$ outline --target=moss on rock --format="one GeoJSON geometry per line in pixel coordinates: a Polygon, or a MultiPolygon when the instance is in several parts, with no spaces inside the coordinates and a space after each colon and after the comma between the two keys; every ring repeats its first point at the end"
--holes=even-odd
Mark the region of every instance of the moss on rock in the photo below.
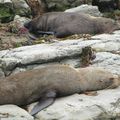
{"type": "Polygon", "coordinates": [[[6,4],[0,4],[0,19],[1,23],[4,23],[9,22],[13,20],[14,16],[13,8],[10,8],[12,7],[6,4]]]}

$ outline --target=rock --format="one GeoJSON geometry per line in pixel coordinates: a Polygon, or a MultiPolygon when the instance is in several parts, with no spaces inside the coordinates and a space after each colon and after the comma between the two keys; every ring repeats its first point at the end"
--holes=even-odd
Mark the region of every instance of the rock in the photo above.
{"type": "Polygon", "coordinates": [[[95,6],[85,4],[74,8],[73,8],[65,10],[65,12],[78,12],[92,15],[93,16],[98,17],[102,16],[102,15],[98,9],[98,8],[99,7],[95,6]]]}
{"type": "MultiPolygon", "coordinates": [[[[6,65],[5,69],[6,71],[10,69],[12,66],[10,68],[9,66],[10,63],[15,63],[13,66],[13,68],[14,68],[14,65],[18,65],[17,64],[22,67],[22,66],[31,65],[38,64],[49,63],[51,61],[55,61],[60,62],[62,60],[66,59],[71,58],[71,59],[75,57],[75,58],[79,58],[80,61],[80,54],[82,53],[82,49],[87,46],[92,44],[96,41],[89,42],[88,44],[88,42],[84,44],[81,40],[77,41],[79,40],[74,41],[70,40],[71,41],[65,41],[49,44],[44,44],[29,46],[21,47],[14,49],[9,50],[7,55],[6,53],[1,59],[1,61],[5,61],[6,65]],[[7,60],[7,64],[6,62],[7,60]]],[[[0,52],[0,53],[4,53],[2,52],[4,51],[0,52]]]]}
{"type": "Polygon", "coordinates": [[[109,52],[115,52],[116,50],[116,52],[120,50],[120,38],[119,40],[120,36],[120,31],[115,31],[117,32],[113,32],[116,34],[103,34],[94,36],[90,39],[97,40],[99,40],[97,41],[101,40],[101,43],[92,45],[92,48],[96,50],[98,52],[102,52],[102,51],[106,52],[104,51],[109,52]]]}
{"type": "Polygon", "coordinates": [[[25,17],[21,17],[18,15],[17,14],[14,18],[14,21],[13,22],[17,24],[19,27],[19,28],[24,27],[24,23],[25,23],[31,19],[25,17]]]}
{"type": "Polygon", "coordinates": [[[0,0],[0,21],[3,23],[9,22],[13,20],[15,15],[28,16],[26,17],[30,16],[30,8],[29,7],[24,0],[11,0],[13,1],[9,0],[0,0]]]}
{"type": "Polygon", "coordinates": [[[15,59],[5,58],[6,59],[2,59],[0,62],[1,66],[1,68],[4,72],[5,76],[8,76],[15,67],[16,69],[16,67],[18,63],[15,59]]]}
{"type": "MultiPolygon", "coordinates": [[[[75,94],[71,96],[60,98],[56,100],[54,104],[53,104],[47,108],[38,113],[35,117],[35,120],[54,120],[52,119],[61,120],[110,120],[115,118],[119,120],[120,118],[120,91],[120,87],[116,89],[106,90],[104,90],[98,91],[98,95],[96,96],[90,96],[82,94],[75,94]]],[[[29,111],[33,106],[35,105],[31,105],[29,108],[29,111]]]]}
{"type": "Polygon", "coordinates": [[[1,105],[0,108],[0,119],[3,120],[34,120],[32,116],[25,111],[25,110],[20,108],[20,107],[15,106],[17,105],[1,105]]]}
{"type": "Polygon", "coordinates": [[[31,14],[30,9],[29,7],[25,1],[26,0],[12,0],[14,7],[16,15],[24,16],[28,16],[26,17],[30,16],[30,12],[31,14]]]}
{"type": "Polygon", "coordinates": [[[97,66],[106,67],[106,69],[109,69],[113,71],[113,73],[119,74],[120,70],[119,64],[120,58],[120,31],[117,31],[112,34],[103,34],[94,36],[89,39],[91,40],[86,40],[83,38],[75,40],[73,40],[59,41],[54,43],[48,44],[41,44],[30,46],[21,47],[9,50],[1,51],[0,52],[0,60],[6,64],[2,64],[4,73],[7,75],[13,72],[14,73],[15,73],[22,70],[21,69],[27,70],[28,69],[34,69],[34,68],[43,66],[47,65],[51,63],[56,64],[54,63],[68,64],[73,65],[71,66],[77,67],[81,66],[81,55],[82,49],[86,47],[86,46],[90,46],[97,52],[96,55],[98,57],[91,62],[93,66],[97,66]]]}
{"type": "Polygon", "coordinates": [[[61,3],[61,0],[50,0],[52,1],[49,0],[44,1],[46,2],[46,5],[49,11],[63,11],[70,8],[78,6],[84,4],[92,4],[92,0],[63,0],[61,3]]]}
{"type": "MultiPolygon", "coordinates": [[[[96,53],[96,59],[92,60],[90,65],[88,66],[97,67],[101,67],[110,71],[115,74],[120,75],[120,30],[119,30],[117,31],[116,31],[111,34],[105,34],[97,35],[89,37],[89,39],[82,38],[69,40],[69,38],[65,41],[59,41],[54,43],[48,44],[41,44],[29,46],[20,47],[18,48],[1,51],[0,52],[0,77],[4,77],[10,74],[14,74],[18,72],[24,71],[32,69],[38,69],[42,67],[46,66],[50,64],[69,64],[75,67],[77,67],[81,66],[81,54],[86,46],[91,46],[96,53]]],[[[7,120],[56,120],[110,120],[120,120],[120,86],[119,88],[99,91],[97,92],[98,96],[90,96],[82,94],[76,94],[62,98],[57,99],[54,104],[43,110],[36,115],[34,119],[27,112],[20,108],[16,106],[0,106],[0,118],[8,116],[7,120]]],[[[29,110],[29,112],[34,105],[32,105],[34,104],[30,105],[29,110]]]]}
{"type": "Polygon", "coordinates": [[[114,54],[107,52],[98,52],[97,54],[96,52],[96,57],[92,62],[92,66],[101,67],[105,69],[110,70],[112,73],[120,75],[120,55],[118,54],[114,54]]]}

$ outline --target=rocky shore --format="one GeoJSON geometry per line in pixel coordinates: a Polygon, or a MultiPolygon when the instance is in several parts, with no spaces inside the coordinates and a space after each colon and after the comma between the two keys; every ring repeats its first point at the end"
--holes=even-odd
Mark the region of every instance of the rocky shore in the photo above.
{"type": "MultiPolygon", "coordinates": [[[[21,71],[25,71],[31,69],[38,69],[49,64],[68,64],[73,66],[77,68],[81,67],[81,58],[82,60],[81,54],[84,48],[88,46],[92,47],[96,54],[96,59],[92,60],[90,65],[88,66],[92,66],[101,67],[110,71],[115,74],[120,75],[120,31],[115,31],[114,33],[110,34],[104,34],[92,36],[91,37],[90,39],[83,39],[85,38],[78,39],[68,40],[70,39],[63,41],[56,41],[55,43],[47,44],[47,43],[29,46],[26,46],[13,49],[0,51],[0,77],[4,77],[21,71]]],[[[6,105],[0,106],[1,116],[1,118],[5,118],[8,120],[34,120],[51,120],[55,119],[60,120],[89,120],[87,119],[96,120],[109,120],[113,119],[118,120],[120,119],[120,105],[119,107],[120,101],[120,94],[119,90],[120,88],[115,88],[117,89],[104,90],[98,91],[98,95],[96,96],[90,96],[82,94],[77,94],[63,98],[57,99],[54,104],[40,112],[34,118],[31,116],[24,110],[14,105],[6,105]],[[16,110],[18,114],[15,112],[16,110]]],[[[31,109],[32,105],[27,109],[31,109]]]]}

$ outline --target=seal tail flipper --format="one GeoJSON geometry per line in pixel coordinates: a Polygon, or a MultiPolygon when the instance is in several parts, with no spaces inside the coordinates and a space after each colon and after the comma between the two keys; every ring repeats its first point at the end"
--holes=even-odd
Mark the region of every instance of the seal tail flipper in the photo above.
{"type": "Polygon", "coordinates": [[[56,92],[54,91],[51,91],[47,92],[45,97],[40,100],[38,104],[37,103],[31,111],[30,114],[33,116],[43,109],[49,106],[54,103],[56,95],[56,92]]]}

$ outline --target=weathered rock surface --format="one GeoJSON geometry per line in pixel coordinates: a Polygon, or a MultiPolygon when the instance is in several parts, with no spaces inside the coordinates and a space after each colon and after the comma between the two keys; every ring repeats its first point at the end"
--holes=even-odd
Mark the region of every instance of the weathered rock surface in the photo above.
{"type": "Polygon", "coordinates": [[[82,13],[89,14],[93,16],[99,17],[102,16],[102,12],[101,14],[100,11],[99,11],[97,6],[94,6],[85,4],[74,8],[73,8],[65,10],[65,12],[77,12],[82,13]]]}
{"type": "MultiPolygon", "coordinates": [[[[57,99],[54,104],[38,113],[35,117],[35,120],[110,120],[114,119],[116,120],[120,120],[120,87],[116,89],[106,90],[104,90],[98,91],[98,95],[96,96],[90,96],[82,94],[75,94],[71,96],[57,99]]],[[[30,109],[32,106],[31,104],[30,109]]]]}
{"type": "Polygon", "coordinates": [[[30,8],[29,7],[25,1],[26,0],[12,0],[12,3],[14,6],[15,11],[16,15],[27,16],[29,16],[30,12],[30,8]]]}
{"type": "Polygon", "coordinates": [[[14,105],[4,105],[0,106],[0,119],[3,120],[34,120],[32,116],[24,110],[19,107],[18,107],[14,105]]]}
{"type": "Polygon", "coordinates": [[[84,40],[83,38],[78,40],[71,40],[61,41],[50,44],[40,44],[31,46],[21,47],[14,49],[2,51],[0,51],[0,61],[1,67],[5,73],[6,74],[7,74],[13,71],[17,68],[17,72],[19,67],[20,69],[24,67],[26,69],[30,67],[33,68],[40,65],[40,66],[44,64],[44,65],[52,63],[62,63],[74,65],[74,67],[79,67],[80,65],[80,55],[82,51],[82,47],[83,48],[87,46],[91,46],[97,53],[97,56],[95,60],[92,63],[93,66],[105,66],[106,70],[108,68],[115,71],[119,74],[120,74],[120,65],[119,67],[120,61],[120,54],[119,56],[120,48],[120,31],[117,31],[112,34],[106,34],[98,35],[91,37],[91,40],[84,40]]]}
{"type": "Polygon", "coordinates": [[[48,44],[43,44],[31,46],[22,47],[5,51],[0,51],[1,57],[0,55],[1,65],[3,69],[4,67],[4,72],[10,71],[15,69],[17,67],[21,67],[26,66],[33,65],[37,64],[38,67],[38,64],[42,64],[52,62],[56,62],[58,63],[64,61],[62,60],[73,59],[71,60],[78,58],[79,60],[78,67],[80,63],[80,55],[82,52],[82,48],[86,47],[86,46],[94,44],[96,41],[87,42],[87,40],[84,44],[84,41],[80,40],[72,41],[72,40],[70,41],[65,41],[56,43],[48,44]]]}
{"type": "Polygon", "coordinates": [[[92,0],[63,0],[61,3],[61,0],[46,0],[46,6],[47,6],[49,11],[63,11],[69,8],[75,7],[83,4],[92,4],[92,0]]]}
{"type": "MultiPolygon", "coordinates": [[[[0,77],[3,77],[12,73],[20,72],[21,71],[25,71],[28,69],[39,69],[39,68],[49,64],[57,64],[55,63],[68,64],[72,65],[75,67],[79,67],[81,63],[81,55],[82,49],[86,47],[87,46],[91,46],[96,52],[96,58],[91,62],[93,63],[89,66],[95,66],[102,67],[109,70],[115,74],[116,74],[120,75],[120,31],[115,31],[114,33],[110,34],[103,34],[94,36],[88,39],[80,38],[82,39],[73,40],[59,41],[54,43],[48,44],[42,44],[30,46],[21,47],[14,49],[0,51],[0,77]]],[[[116,120],[120,120],[120,86],[119,88],[99,91],[97,96],[88,96],[83,94],[79,95],[77,94],[63,98],[57,99],[53,105],[40,112],[35,116],[34,120],[51,120],[55,119],[60,120],[112,120],[112,119],[116,120]]],[[[8,108],[9,111],[9,106],[6,106],[7,109],[4,112],[0,106],[0,114],[2,110],[5,114],[8,108]]],[[[6,119],[11,120],[15,119],[10,116],[6,119]]],[[[12,113],[13,116],[17,114],[15,110],[14,114],[12,113]]],[[[30,105],[30,109],[32,106],[34,105],[30,105]]],[[[24,113],[22,113],[23,115],[24,117],[24,113]]],[[[29,119],[32,120],[32,118],[29,119]]],[[[25,119],[26,120],[26,116],[25,119]]]]}

